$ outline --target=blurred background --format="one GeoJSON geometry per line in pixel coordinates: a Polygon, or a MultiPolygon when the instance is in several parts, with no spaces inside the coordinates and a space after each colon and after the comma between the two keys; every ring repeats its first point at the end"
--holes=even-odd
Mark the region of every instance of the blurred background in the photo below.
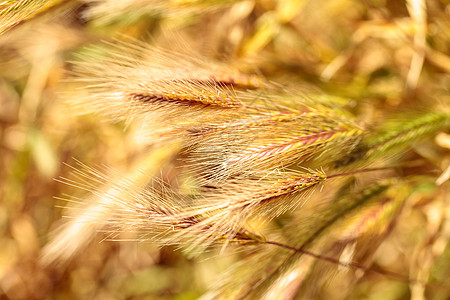
{"type": "MultiPolygon", "coordinates": [[[[231,64],[245,63],[246,67],[270,80],[287,81],[332,95],[367,123],[390,112],[420,107],[426,108],[450,102],[450,2],[446,0],[417,0],[399,1],[377,0],[257,0],[253,1],[213,0],[184,1],[134,0],[126,1],[99,0],[61,1],[0,1],[0,299],[197,299],[214,281],[215,276],[237,259],[238,255],[204,257],[194,260],[169,247],[159,249],[149,243],[104,241],[100,233],[67,262],[45,266],[39,260],[43,248],[56,228],[65,221],[63,217],[70,214],[67,194],[83,201],[87,194],[78,188],[58,182],[58,178],[74,178],[72,166],[77,166],[77,160],[90,167],[106,166],[127,173],[151,155],[162,164],[171,164],[170,159],[141,143],[133,126],[119,122],[113,123],[95,114],[81,114],[73,100],[84,95],[70,79],[71,62],[80,60],[87,45],[125,35],[150,43],[168,44],[174,37],[181,36],[197,51],[211,58],[231,64]]],[[[382,247],[385,253],[379,264],[392,264],[395,271],[408,275],[408,270],[421,265],[426,272],[436,267],[441,278],[448,278],[450,265],[449,236],[449,199],[434,201],[447,195],[432,182],[427,181],[417,190],[418,208],[410,211],[407,224],[401,224],[382,247]],[[411,252],[398,254],[396,248],[399,243],[408,245],[411,252]],[[396,252],[396,262],[385,256],[396,252]]],[[[347,297],[354,299],[410,299],[408,283],[375,278],[360,284],[347,297]]],[[[419,154],[445,169],[450,163],[448,134],[442,133],[416,149],[419,154]]],[[[432,299],[448,299],[450,294],[436,291],[429,295],[432,299]]],[[[152,165],[152,172],[159,172],[159,165],[152,165]]]]}

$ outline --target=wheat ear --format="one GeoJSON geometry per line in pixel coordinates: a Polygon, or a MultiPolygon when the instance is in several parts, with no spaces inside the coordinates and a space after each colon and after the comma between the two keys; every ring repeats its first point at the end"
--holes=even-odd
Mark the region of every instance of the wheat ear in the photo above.
{"type": "Polygon", "coordinates": [[[261,81],[254,75],[246,75],[221,64],[205,60],[197,55],[190,56],[184,53],[151,46],[134,40],[126,40],[87,49],[88,55],[83,56],[83,61],[75,64],[75,74],[79,81],[83,83],[89,95],[85,101],[77,101],[77,105],[86,111],[86,107],[93,111],[103,113],[115,119],[129,119],[135,116],[145,116],[146,120],[160,126],[170,121],[180,119],[207,118],[212,119],[231,108],[240,108],[242,104],[235,94],[234,89],[255,84],[259,87],[261,81]]]}
{"type": "Polygon", "coordinates": [[[349,117],[333,111],[322,106],[311,107],[312,106],[294,109],[277,111],[269,110],[265,111],[249,112],[241,118],[225,122],[219,122],[215,125],[206,125],[195,130],[190,131],[193,135],[189,149],[188,165],[204,174],[211,181],[220,181],[230,176],[251,170],[266,170],[272,168],[279,168],[314,159],[315,164],[319,166],[350,153],[364,133],[363,129],[349,117]]]}

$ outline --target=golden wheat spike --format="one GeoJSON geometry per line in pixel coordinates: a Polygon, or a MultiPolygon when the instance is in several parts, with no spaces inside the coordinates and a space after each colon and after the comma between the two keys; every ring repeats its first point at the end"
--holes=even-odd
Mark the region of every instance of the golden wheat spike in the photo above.
{"type": "Polygon", "coordinates": [[[76,80],[83,84],[88,95],[83,101],[77,99],[75,104],[83,111],[102,113],[115,119],[130,119],[137,115],[143,117],[150,123],[159,125],[169,122],[175,122],[179,120],[214,119],[217,115],[228,114],[230,110],[244,106],[235,93],[235,89],[252,85],[256,87],[262,86],[262,81],[254,75],[246,75],[225,65],[206,60],[190,52],[178,52],[150,46],[133,40],[126,40],[104,45],[100,47],[87,49],[88,54],[79,56],[82,61],[75,64],[76,80]]]}
{"type": "Polygon", "coordinates": [[[198,248],[203,249],[208,246],[218,242],[222,244],[232,243],[238,240],[245,240],[257,243],[263,241],[262,237],[252,238],[245,229],[248,222],[255,217],[260,217],[269,220],[294,209],[306,201],[314,188],[327,179],[324,174],[316,172],[312,173],[304,173],[292,172],[279,175],[267,175],[260,177],[252,175],[248,178],[240,177],[226,183],[221,188],[207,188],[193,203],[190,208],[179,216],[180,220],[189,220],[188,225],[182,227],[174,225],[173,232],[162,239],[162,243],[182,245],[181,246],[195,255],[198,248]]]}
{"type": "Polygon", "coordinates": [[[102,192],[95,193],[98,197],[110,200],[98,203],[97,210],[109,212],[99,222],[106,225],[105,229],[109,239],[119,239],[118,232],[139,230],[141,240],[149,240],[159,245],[166,245],[170,244],[181,246],[192,254],[199,254],[198,250],[203,250],[210,245],[219,244],[225,246],[229,243],[260,243],[265,239],[247,228],[247,222],[256,217],[264,217],[268,220],[294,209],[306,201],[313,188],[327,179],[323,173],[303,173],[293,172],[280,175],[266,175],[260,178],[254,174],[247,178],[238,178],[218,189],[207,188],[204,192],[192,199],[188,199],[185,195],[168,190],[162,193],[152,187],[142,188],[128,188],[134,184],[130,182],[123,184],[119,182],[117,188],[120,193],[112,193],[106,192],[102,197],[102,192]]]}
{"type": "Polygon", "coordinates": [[[278,111],[244,115],[239,119],[223,122],[213,126],[207,126],[203,129],[191,130],[193,134],[189,148],[189,155],[188,163],[193,170],[197,170],[210,181],[222,180],[239,173],[255,169],[261,170],[273,168],[278,168],[305,161],[315,159],[317,165],[325,163],[350,153],[362,136],[364,130],[350,118],[337,112],[322,107],[318,108],[309,108],[301,110],[278,111]]]}
{"type": "MultiPolygon", "coordinates": [[[[235,108],[243,105],[235,98],[231,94],[231,90],[228,94],[221,90],[226,90],[218,84],[216,87],[214,82],[201,82],[192,80],[174,79],[167,79],[161,78],[157,80],[139,84],[140,92],[137,88],[136,91],[127,95],[131,102],[135,100],[145,104],[162,107],[178,105],[186,108],[193,105],[215,106],[219,108],[235,108]]],[[[178,75],[173,74],[173,78],[178,75]]]]}

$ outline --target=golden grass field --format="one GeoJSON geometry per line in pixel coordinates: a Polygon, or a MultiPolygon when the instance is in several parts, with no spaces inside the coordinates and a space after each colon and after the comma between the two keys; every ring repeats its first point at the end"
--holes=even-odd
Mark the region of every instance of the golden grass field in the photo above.
{"type": "Polygon", "coordinates": [[[442,300],[450,298],[450,2],[446,0],[246,0],[34,0],[0,0],[0,299],[324,299],[423,299],[442,300]]]}

